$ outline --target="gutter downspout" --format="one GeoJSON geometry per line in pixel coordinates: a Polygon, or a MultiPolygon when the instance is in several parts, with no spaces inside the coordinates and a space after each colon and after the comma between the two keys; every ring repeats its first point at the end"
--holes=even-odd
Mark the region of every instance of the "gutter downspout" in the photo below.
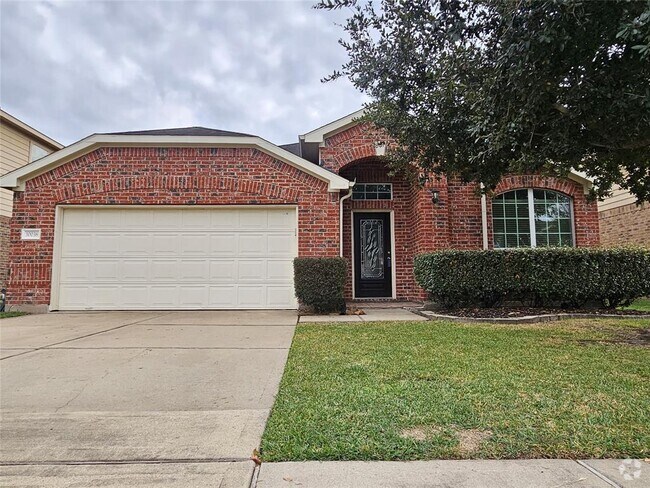
{"type": "MultiPolygon", "coordinates": [[[[487,201],[485,193],[482,192],[481,199],[482,228],[483,245],[483,249],[486,250],[488,249],[488,233],[487,210],[487,201]]],[[[480,185],[482,191],[485,188],[482,182],[480,185]]]]}
{"type": "Polygon", "coordinates": [[[350,186],[347,194],[341,198],[339,204],[340,204],[339,215],[339,227],[340,239],[339,243],[340,249],[340,257],[343,257],[343,205],[344,201],[352,196],[353,191],[353,187],[356,183],[356,179],[352,182],[350,182],[350,186]]]}

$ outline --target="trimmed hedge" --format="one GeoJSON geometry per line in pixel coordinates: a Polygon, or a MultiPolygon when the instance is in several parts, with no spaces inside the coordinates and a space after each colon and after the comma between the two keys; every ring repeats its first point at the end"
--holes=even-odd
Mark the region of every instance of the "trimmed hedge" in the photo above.
{"type": "Polygon", "coordinates": [[[347,261],[342,258],[315,258],[299,257],[294,259],[294,279],[296,296],[302,304],[311,307],[318,313],[327,313],[345,310],[344,289],[347,272],[347,261]]]}
{"type": "Polygon", "coordinates": [[[434,301],[446,307],[475,306],[492,307],[508,302],[519,302],[529,306],[555,306],[576,308],[597,302],[600,306],[611,308],[628,304],[636,298],[650,294],[650,250],[637,248],[600,249],[596,248],[538,248],[534,249],[468,251],[449,250],[420,255],[415,258],[415,275],[417,283],[426,290],[434,301]]]}

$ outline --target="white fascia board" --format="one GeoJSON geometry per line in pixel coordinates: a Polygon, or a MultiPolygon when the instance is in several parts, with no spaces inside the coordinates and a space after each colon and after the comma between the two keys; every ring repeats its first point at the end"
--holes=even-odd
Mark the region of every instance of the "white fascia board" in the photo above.
{"type": "Polygon", "coordinates": [[[65,148],[4,175],[0,179],[0,187],[23,192],[25,181],[39,175],[93,150],[100,147],[242,147],[255,148],[328,183],[328,191],[335,192],[350,188],[350,183],[347,179],[328,171],[281,148],[261,138],[253,136],[248,137],[226,136],[169,136],[113,135],[96,134],[81,140],[65,148]]]}
{"type": "Polygon", "coordinates": [[[300,139],[306,143],[323,143],[325,138],[329,136],[353,126],[359,123],[357,119],[363,116],[365,112],[365,108],[360,110],[325,125],[305,134],[300,136],[300,139]]]}
{"type": "Polygon", "coordinates": [[[593,188],[593,181],[587,177],[587,175],[581,172],[572,170],[567,176],[568,178],[581,184],[587,189],[593,188]]]}

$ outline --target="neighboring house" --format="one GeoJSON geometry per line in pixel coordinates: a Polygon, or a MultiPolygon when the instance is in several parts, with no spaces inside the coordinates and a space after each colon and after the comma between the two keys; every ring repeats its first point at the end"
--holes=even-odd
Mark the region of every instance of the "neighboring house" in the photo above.
{"type": "Polygon", "coordinates": [[[479,197],[476,186],[453,179],[432,179],[423,187],[387,173],[384,156],[386,136],[368,124],[358,122],[359,112],[302,135],[296,144],[277,146],[256,136],[196,127],[93,135],[1,178],[0,186],[16,191],[12,235],[11,279],[8,292],[10,305],[37,310],[139,309],[216,309],[295,308],[292,261],[295,256],[345,256],[350,262],[347,298],[414,300],[425,298],[413,277],[413,259],[416,254],[443,248],[471,249],[544,245],[595,246],[599,241],[597,205],[585,198],[590,182],[576,175],[563,179],[531,175],[504,177],[493,199],[479,197]]]}
{"type": "Polygon", "coordinates": [[[600,233],[601,244],[605,246],[638,245],[650,247],[650,204],[646,203],[640,205],[636,205],[636,198],[626,190],[615,188],[610,197],[598,203],[600,227],[600,233]]]}
{"type": "MultiPolygon", "coordinates": [[[[53,152],[63,147],[62,145],[4,111],[0,109],[0,176],[6,173],[21,167],[53,152]]],[[[0,189],[0,288],[5,288],[8,270],[9,248],[9,223],[12,213],[12,204],[13,194],[11,190],[0,189]]]]}

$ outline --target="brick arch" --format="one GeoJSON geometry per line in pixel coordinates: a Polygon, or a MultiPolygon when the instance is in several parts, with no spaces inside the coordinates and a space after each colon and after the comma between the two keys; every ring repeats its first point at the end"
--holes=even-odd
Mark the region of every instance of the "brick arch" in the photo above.
{"type": "Polygon", "coordinates": [[[335,134],[325,140],[325,144],[320,150],[320,157],[323,167],[333,172],[340,173],[341,169],[358,160],[373,157],[377,157],[376,153],[375,144],[377,141],[392,142],[386,133],[369,123],[361,123],[335,134]]]}
{"type": "Polygon", "coordinates": [[[503,178],[496,187],[494,191],[494,196],[510,191],[519,189],[535,188],[553,190],[573,198],[581,194],[584,198],[584,193],[582,185],[574,181],[562,178],[541,176],[537,175],[511,175],[503,178]]]}
{"type": "Polygon", "coordinates": [[[146,190],[153,191],[163,190],[167,192],[180,192],[191,191],[195,193],[203,191],[207,193],[217,191],[221,192],[246,194],[253,197],[260,196],[270,200],[286,203],[297,203],[301,192],[296,189],[288,188],[275,184],[258,180],[227,177],[217,175],[199,176],[152,175],[153,174],[90,181],[69,184],[56,189],[54,193],[54,199],[57,204],[65,203],[85,197],[146,190]]]}

